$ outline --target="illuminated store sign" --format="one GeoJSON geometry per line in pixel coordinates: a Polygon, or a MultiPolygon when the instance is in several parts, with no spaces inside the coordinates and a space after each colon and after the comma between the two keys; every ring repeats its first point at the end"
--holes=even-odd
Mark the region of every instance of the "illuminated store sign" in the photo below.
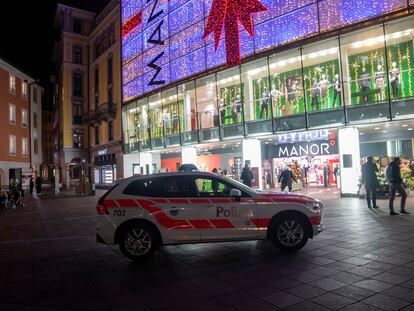
{"type": "Polygon", "coordinates": [[[276,145],[274,151],[273,155],[277,158],[290,157],[303,157],[314,156],[329,155],[338,154],[338,147],[335,141],[331,140],[329,141],[307,142],[288,144],[280,144],[276,145]]]}
{"type": "Polygon", "coordinates": [[[245,58],[287,43],[391,12],[407,6],[407,0],[371,0],[367,1],[355,0],[224,0],[122,0],[122,44],[123,86],[124,102],[133,99],[153,90],[177,81],[182,80],[222,65],[234,65],[239,63],[245,58]]]}

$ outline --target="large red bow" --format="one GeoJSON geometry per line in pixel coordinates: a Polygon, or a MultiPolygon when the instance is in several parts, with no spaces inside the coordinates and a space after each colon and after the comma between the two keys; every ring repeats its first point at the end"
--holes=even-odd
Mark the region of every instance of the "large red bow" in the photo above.
{"type": "Polygon", "coordinates": [[[213,0],[212,7],[205,30],[204,37],[205,38],[210,34],[214,32],[215,48],[217,49],[220,40],[223,27],[224,25],[225,34],[226,50],[227,64],[232,65],[240,63],[240,45],[238,23],[239,20],[251,36],[254,37],[254,29],[253,25],[252,14],[268,10],[259,0],[213,0]]]}

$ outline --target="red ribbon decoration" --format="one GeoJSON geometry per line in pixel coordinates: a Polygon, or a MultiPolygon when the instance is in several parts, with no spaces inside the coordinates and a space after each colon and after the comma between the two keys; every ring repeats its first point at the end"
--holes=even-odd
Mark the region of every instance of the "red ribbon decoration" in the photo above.
{"type": "Polygon", "coordinates": [[[215,46],[217,51],[222,31],[224,25],[225,37],[227,65],[235,65],[240,63],[240,42],[238,24],[239,20],[251,36],[254,37],[254,31],[252,14],[268,10],[259,0],[213,0],[212,7],[205,30],[204,39],[210,34],[214,32],[215,46]]]}

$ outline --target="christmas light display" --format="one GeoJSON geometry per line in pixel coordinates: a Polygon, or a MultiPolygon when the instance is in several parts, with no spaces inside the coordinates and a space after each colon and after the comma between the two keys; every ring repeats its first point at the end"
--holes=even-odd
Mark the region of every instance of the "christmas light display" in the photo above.
{"type": "Polygon", "coordinates": [[[405,0],[246,0],[122,0],[122,55],[124,83],[124,102],[132,99],[152,90],[163,87],[173,82],[184,79],[222,65],[233,65],[241,62],[244,58],[302,38],[375,17],[408,6],[405,0]]]}

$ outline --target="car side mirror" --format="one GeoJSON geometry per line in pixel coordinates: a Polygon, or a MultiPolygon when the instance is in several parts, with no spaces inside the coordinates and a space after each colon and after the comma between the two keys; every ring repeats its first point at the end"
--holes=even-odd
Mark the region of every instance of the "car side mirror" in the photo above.
{"type": "Polygon", "coordinates": [[[234,198],[236,201],[240,201],[242,194],[240,190],[238,189],[231,189],[230,193],[230,197],[234,198]]]}

